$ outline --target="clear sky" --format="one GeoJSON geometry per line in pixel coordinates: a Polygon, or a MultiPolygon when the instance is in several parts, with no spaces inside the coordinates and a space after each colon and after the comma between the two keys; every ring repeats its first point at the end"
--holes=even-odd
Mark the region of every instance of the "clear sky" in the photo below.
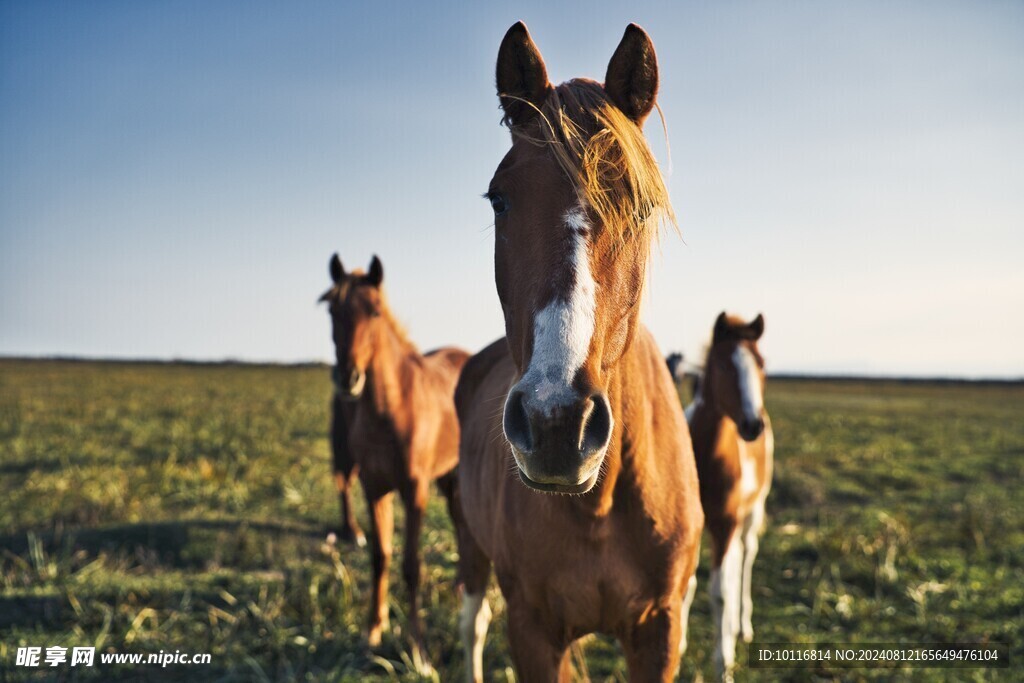
{"type": "Polygon", "coordinates": [[[647,28],[658,50],[672,165],[656,116],[646,130],[666,173],[683,235],[666,234],[654,254],[644,316],[665,351],[680,349],[696,360],[720,309],[768,320],[763,348],[771,370],[963,376],[1024,376],[1024,2],[719,2],[453,3],[62,2],[0,1],[0,355],[73,355],[288,361],[331,358],[328,318],[315,301],[328,284],[327,261],[335,250],[349,268],[380,254],[392,305],[422,348],[451,343],[475,350],[504,333],[493,282],[491,210],[480,195],[508,145],[493,87],[494,61],[503,32],[517,19],[525,20],[546,59],[552,81],[587,75],[600,80],[625,26],[631,20],[647,28]]]}

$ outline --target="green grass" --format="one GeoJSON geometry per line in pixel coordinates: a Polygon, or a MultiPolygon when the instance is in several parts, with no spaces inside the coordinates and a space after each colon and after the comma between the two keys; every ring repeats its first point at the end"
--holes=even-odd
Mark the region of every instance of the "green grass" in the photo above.
{"type": "MultiPolygon", "coordinates": [[[[32,676],[89,679],[136,678],[247,680],[416,680],[403,634],[405,601],[396,561],[392,577],[392,630],[373,654],[362,643],[370,568],[365,549],[324,545],[324,530],[337,519],[327,439],[329,379],[323,368],[143,365],[0,360],[0,679],[27,675],[12,667],[17,646],[96,646],[100,651],[213,653],[211,666],[189,666],[37,670],[32,676]]],[[[1000,641],[1010,643],[1015,671],[923,669],[901,674],[919,680],[1011,680],[1024,669],[1024,387],[786,380],[770,382],[768,402],[777,437],[775,484],[769,502],[769,525],[755,569],[755,643],[1000,641]]],[[[456,550],[443,502],[434,496],[424,537],[423,611],[431,656],[442,680],[461,680],[463,668],[453,587],[456,550]]],[[[681,679],[712,678],[706,543],[681,679]]],[[[625,664],[613,640],[593,636],[579,648],[591,681],[626,680],[625,664]]],[[[500,595],[491,589],[495,615],[484,657],[492,681],[512,680],[500,595]]],[[[746,646],[738,652],[741,680],[809,680],[810,671],[746,669],[746,646]]],[[[891,680],[892,671],[815,671],[815,680],[891,680]]],[[[356,505],[365,528],[365,509],[360,497],[356,505]]]]}

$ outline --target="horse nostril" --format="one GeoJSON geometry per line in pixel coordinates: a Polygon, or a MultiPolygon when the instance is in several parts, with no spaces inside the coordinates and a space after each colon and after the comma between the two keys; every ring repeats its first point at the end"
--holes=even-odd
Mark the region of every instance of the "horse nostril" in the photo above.
{"type": "Polygon", "coordinates": [[[579,449],[582,456],[586,457],[605,448],[610,440],[613,424],[610,406],[606,397],[602,394],[594,394],[589,400],[590,405],[584,411],[579,449]]]}
{"type": "Polygon", "coordinates": [[[350,396],[356,397],[361,395],[365,384],[366,377],[365,373],[357,367],[353,367],[347,374],[347,385],[345,388],[350,396]]]}
{"type": "Polygon", "coordinates": [[[520,390],[509,395],[505,405],[503,419],[503,426],[506,437],[513,446],[522,453],[530,453],[533,449],[534,445],[531,427],[524,400],[524,395],[520,390]]]}
{"type": "Polygon", "coordinates": [[[764,421],[762,417],[752,420],[746,418],[741,426],[741,436],[743,436],[745,440],[751,441],[759,437],[764,428],[764,421]]]}

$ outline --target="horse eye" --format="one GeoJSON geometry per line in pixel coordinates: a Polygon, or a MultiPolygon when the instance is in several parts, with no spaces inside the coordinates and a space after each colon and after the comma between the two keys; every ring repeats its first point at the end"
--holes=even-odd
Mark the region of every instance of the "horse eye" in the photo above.
{"type": "Polygon", "coordinates": [[[490,203],[494,212],[495,216],[500,216],[507,212],[508,208],[507,202],[505,200],[501,195],[494,194],[489,196],[490,203]]]}

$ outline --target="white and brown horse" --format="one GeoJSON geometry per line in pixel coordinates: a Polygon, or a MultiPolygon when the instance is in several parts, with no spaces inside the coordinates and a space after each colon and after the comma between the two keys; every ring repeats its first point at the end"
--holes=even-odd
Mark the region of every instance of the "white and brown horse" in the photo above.
{"type": "Polygon", "coordinates": [[[695,569],[702,525],[697,476],[685,419],[664,361],[650,333],[638,321],[650,245],[661,221],[672,217],[667,191],[640,127],[654,107],[659,75],[653,44],[642,29],[630,24],[609,64],[604,84],[577,78],[556,87],[549,83],[543,59],[522,22],[506,33],[497,60],[497,90],[512,137],[511,149],[497,167],[487,194],[495,215],[495,277],[508,335],[469,359],[455,396],[462,432],[459,472],[460,528],[460,577],[464,584],[461,624],[471,679],[481,680],[483,643],[490,617],[484,593],[492,565],[507,604],[509,644],[519,680],[531,682],[569,679],[569,644],[591,631],[613,634],[622,644],[632,680],[669,681],[677,669],[686,620],[682,599],[695,569]]]}
{"type": "Polygon", "coordinates": [[[731,680],[737,636],[749,643],[753,637],[752,620],[751,574],[765,518],[765,501],[769,493],[772,475],[774,440],[769,418],[764,406],[765,378],[764,363],[757,344],[764,331],[764,318],[759,314],[750,324],[722,312],[716,321],[699,393],[686,411],[699,473],[701,500],[712,541],[710,595],[712,618],[716,632],[715,664],[723,679],[731,680]]]}
{"type": "MultiPolygon", "coordinates": [[[[418,612],[419,539],[431,482],[437,478],[439,487],[452,506],[458,453],[459,427],[452,398],[458,375],[469,353],[449,346],[422,356],[391,313],[382,289],[383,265],[375,255],[368,271],[346,273],[336,253],[329,264],[334,285],[320,298],[330,306],[337,364],[333,441],[346,438],[345,462],[336,465],[349,471],[336,472],[340,486],[357,471],[370,509],[373,582],[368,629],[368,645],[377,646],[388,621],[387,596],[393,532],[392,493],[397,490],[407,512],[402,570],[409,594],[409,620],[415,663],[427,664],[418,612]]],[[[347,483],[343,495],[343,514],[352,517],[346,501],[347,483]]]]}

